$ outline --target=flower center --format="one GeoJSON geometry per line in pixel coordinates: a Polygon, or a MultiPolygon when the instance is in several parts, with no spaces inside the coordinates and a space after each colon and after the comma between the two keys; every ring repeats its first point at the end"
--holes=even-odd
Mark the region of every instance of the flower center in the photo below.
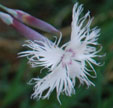
{"type": "Polygon", "coordinates": [[[63,54],[61,58],[62,66],[65,67],[67,65],[71,65],[72,64],[72,60],[74,56],[75,58],[75,52],[71,49],[67,49],[64,54],[63,54]]]}

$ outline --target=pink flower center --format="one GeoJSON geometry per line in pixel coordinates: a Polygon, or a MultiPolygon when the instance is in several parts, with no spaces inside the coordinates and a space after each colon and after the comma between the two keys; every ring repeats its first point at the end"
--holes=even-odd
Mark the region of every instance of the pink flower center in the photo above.
{"type": "Polygon", "coordinates": [[[67,49],[64,54],[63,54],[61,58],[62,66],[65,67],[67,65],[71,65],[72,64],[72,60],[74,56],[75,58],[75,52],[71,49],[67,49]]]}

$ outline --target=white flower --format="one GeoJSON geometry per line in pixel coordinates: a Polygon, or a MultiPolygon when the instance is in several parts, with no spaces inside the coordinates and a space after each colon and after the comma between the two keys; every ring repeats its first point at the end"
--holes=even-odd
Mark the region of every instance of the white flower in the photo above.
{"type": "Polygon", "coordinates": [[[41,79],[39,78],[35,78],[31,79],[36,81],[35,82],[34,92],[32,95],[33,98],[43,99],[48,98],[53,90],[56,89],[57,94],[57,98],[59,101],[59,97],[61,93],[65,93],[68,97],[75,93],[74,87],[75,85],[75,80],[78,79],[80,83],[81,84],[85,84],[89,87],[91,85],[95,86],[94,85],[88,78],[88,76],[95,77],[96,77],[96,73],[92,65],[92,64],[99,65],[94,59],[94,58],[99,56],[98,53],[101,49],[97,51],[96,47],[94,46],[99,45],[98,42],[97,42],[100,30],[96,28],[91,29],[90,26],[92,21],[92,17],[90,20],[90,16],[88,11],[85,16],[81,17],[80,16],[83,9],[82,5],[78,6],[78,3],[76,3],[73,8],[72,24],[72,28],[71,37],[70,41],[63,45],[64,46],[59,47],[59,42],[60,44],[61,36],[57,42],[52,43],[48,41],[43,42],[38,40],[32,41],[28,40],[26,44],[23,45],[26,46],[30,48],[31,50],[19,53],[21,57],[27,56],[32,67],[36,67],[43,66],[43,67],[48,69],[49,71],[48,75],[41,79]],[[95,74],[94,76],[91,76],[90,73],[91,70],[89,70],[87,64],[91,67],[95,74]]]}

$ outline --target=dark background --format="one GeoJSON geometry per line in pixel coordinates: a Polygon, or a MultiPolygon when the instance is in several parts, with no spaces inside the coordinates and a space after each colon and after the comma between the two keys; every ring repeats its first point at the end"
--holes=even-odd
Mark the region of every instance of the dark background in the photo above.
{"type": "MultiPolygon", "coordinates": [[[[60,98],[62,103],[61,107],[59,104],[56,98],[55,90],[53,93],[52,93],[49,100],[40,100],[38,101],[30,99],[30,95],[32,94],[33,90],[32,91],[33,86],[31,86],[27,85],[27,83],[32,77],[36,77],[39,75],[40,69],[41,68],[31,68],[29,64],[27,64],[27,60],[24,58],[17,58],[17,53],[24,50],[25,49],[21,46],[24,42],[25,38],[23,37],[12,28],[9,27],[0,21],[0,108],[113,108],[113,0],[78,0],[79,2],[84,4],[84,13],[86,13],[88,9],[89,10],[91,11],[91,16],[94,16],[94,20],[92,26],[97,26],[102,29],[101,30],[101,34],[99,40],[99,42],[103,45],[103,49],[102,53],[106,53],[106,57],[102,58],[102,61],[105,61],[105,65],[101,67],[95,67],[95,68],[97,72],[97,78],[95,79],[89,79],[94,82],[96,86],[95,87],[91,86],[88,90],[85,86],[78,87],[78,85],[75,86],[76,92],[76,94],[71,96],[72,97],[66,97],[65,95],[61,95],[60,98]]],[[[63,40],[66,41],[69,39],[70,35],[70,29],[72,14],[72,8],[76,0],[0,0],[0,3],[10,8],[14,8],[23,10],[41,19],[46,21],[62,31],[63,33],[63,40]]],[[[53,38],[51,34],[48,38],[53,38]]]]}

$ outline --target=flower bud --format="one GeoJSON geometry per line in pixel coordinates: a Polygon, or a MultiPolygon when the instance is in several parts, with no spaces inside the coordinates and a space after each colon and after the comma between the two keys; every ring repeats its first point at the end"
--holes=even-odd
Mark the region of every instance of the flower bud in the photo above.
{"type": "Polygon", "coordinates": [[[1,12],[0,13],[0,18],[5,24],[10,25],[13,23],[13,18],[9,15],[5,13],[1,12]]]}
{"type": "Polygon", "coordinates": [[[54,34],[60,34],[60,31],[56,29],[56,28],[51,25],[47,23],[46,22],[34,17],[29,14],[25,12],[20,10],[12,9],[6,7],[0,4],[0,7],[10,14],[17,19],[23,23],[27,24],[28,25],[37,29],[39,29],[46,32],[54,34]]]}
{"type": "Polygon", "coordinates": [[[1,12],[0,13],[0,19],[6,24],[13,27],[14,28],[20,33],[26,37],[27,38],[31,40],[35,40],[42,41],[49,40],[47,38],[34,30],[30,28],[23,24],[13,17],[8,14],[1,12]]]}

